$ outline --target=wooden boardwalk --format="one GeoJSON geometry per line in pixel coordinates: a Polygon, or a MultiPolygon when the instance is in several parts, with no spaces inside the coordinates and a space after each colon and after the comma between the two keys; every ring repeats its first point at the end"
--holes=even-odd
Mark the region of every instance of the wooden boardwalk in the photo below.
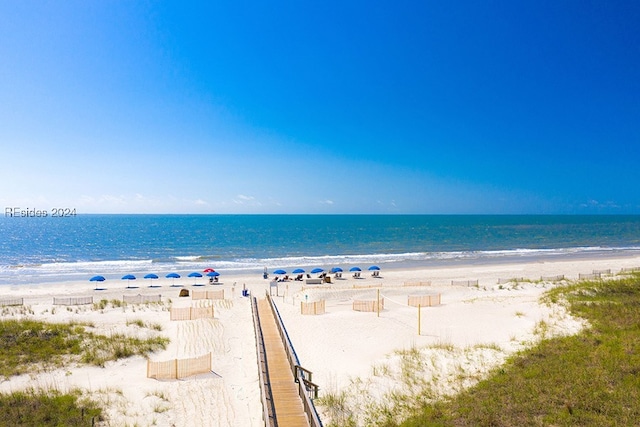
{"type": "Polygon", "coordinates": [[[302,401],[298,394],[298,385],[294,379],[281,338],[279,334],[275,319],[269,303],[266,299],[260,299],[257,303],[261,327],[265,345],[269,378],[275,409],[275,416],[278,427],[309,427],[309,423],[304,412],[302,401]]]}

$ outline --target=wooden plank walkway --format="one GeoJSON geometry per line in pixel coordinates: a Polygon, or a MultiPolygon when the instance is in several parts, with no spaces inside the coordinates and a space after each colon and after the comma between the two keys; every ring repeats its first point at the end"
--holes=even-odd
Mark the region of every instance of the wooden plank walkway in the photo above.
{"type": "Polygon", "coordinates": [[[270,382],[275,410],[275,416],[278,427],[309,427],[309,423],[304,412],[302,401],[298,394],[298,385],[294,379],[283,344],[279,335],[275,318],[268,301],[264,299],[260,299],[257,304],[261,327],[265,345],[270,382]]]}

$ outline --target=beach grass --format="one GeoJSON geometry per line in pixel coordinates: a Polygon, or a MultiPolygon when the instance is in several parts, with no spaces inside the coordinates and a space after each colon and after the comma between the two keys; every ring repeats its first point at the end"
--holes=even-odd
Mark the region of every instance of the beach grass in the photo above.
{"type": "Polygon", "coordinates": [[[102,419],[102,409],[98,407],[96,403],[82,397],[81,391],[75,390],[64,394],[54,390],[38,390],[31,389],[23,391],[17,391],[10,394],[0,394],[0,426],[91,426],[102,419]]]}
{"type": "MultiPolygon", "coordinates": [[[[586,319],[590,326],[577,335],[544,339],[537,345],[512,357],[488,377],[472,387],[452,397],[423,403],[413,416],[399,423],[387,419],[383,425],[408,427],[421,426],[471,426],[554,425],[558,426],[607,425],[635,425],[640,419],[640,342],[640,275],[603,281],[576,282],[550,290],[545,297],[546,302],[566,302],[572,315],[586,319]]],[[[538,333],[545,337],[545,325],[538,324],[538,333]]]]}
{"type": "MultiPolygon", "coordinates": [[[[106,336],[91,332],[92,324],[70,323],[50,323],[28,319],[10,319],[0,321],[0,376],[7,378],[17,375],[38,373],[43,370],[60,368],[71,363],[85,363],[102,366],[108,361],[138,355],[145,355],[150,352],[165,348],[169,340],[160,336],[144,339],[117,334],[106,336]]],[[[63,426],[90,426],[102,418],[102,409],[98,403],[84,398],[79,390],[63,393],[56,390],[41,390],[30,389],[7,394],[0,394],[0,426],[27,426],[40,425],[63,426]]]]}
{"type": "Polygon", "coordinates": [[[50,323],[28,319],[11,319],[0,321],[0,376],[7,378],[11,376],[34,372],[43,369],[60,367],[67,363],[75,361],[102,366],[108,361],[138,355],[144,355],[153,351],[165,348],[169,340],[165,337],[158,336],[145,339],[118,334],[107,336],[93,333],[88,325],[77,323],[50,323]]]}

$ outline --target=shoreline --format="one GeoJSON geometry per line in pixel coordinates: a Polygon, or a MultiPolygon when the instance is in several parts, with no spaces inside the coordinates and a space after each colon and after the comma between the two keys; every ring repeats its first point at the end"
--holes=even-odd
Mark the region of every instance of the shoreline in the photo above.
{"type": "Polygon", "coordinates": [[[8,285],[12,286],[64,282],[81,282],[95,275],[102,275],[111,282],[118,280],[124,275],[133,274],[140,278],[149,273],[155,273],[162,277],[171,271],[185,276],[194,271],[201,271],[205,268],[213,267],[222,274],[230,276],[261,276],[265,266],[270,272],[281,268],[289,271],[301,267],[308,271],[317,267],[328,269],[337,266],[347,269],[353,266],[359,266],[364,270],[371,265],[378,265],[384,270],[435,268],[449,267],[453,268],[477,265],[573,260],[596,259],[614,259],[640,256],[640,247],[633,246],[621,247],[580,246],[554,248],[487,250],[473,250],[438,252],[418,252],[359,255],[354,254],[314,256],[299,256],[245,260],[213,260],[196,258],[192,261],[155,261],[151,259],[125,260],[82,261],[0,266],[0,287],[8,285]]]}
{"type": "MultiPolygon", "coordinates": [[[[401,362],[399,352],[417,349],[433,362],[423,374],[425,378],[440,377],[437,387],[441,394],[454,393],[463,385],[445,379],[460,376],[460,369],[479,378],[514,352],[532,345],[538,340],[536,325],[546,322],[550,334],[572,334],[584,327],[580,320],[571,318],[560,306],[549,307],[538,303],[541,294],[560,283],[538,280],[543,276],[564,275],[567,280],[577,280],[580,275],[611,269],[612,276],[621,270],[640,267],[640,256],[619,257],[594,257],[502,263],[476,263],[450,266],[382,269],[379,278],[374,278],[363,268],[361,279],[355,279],[346,271],[342,279],[323,285],[307,285],[303,282],[280,282],[272,289],[269,281],[256,274],[222,274],[218,285],[193,286],[193,278],[180,278],[181,287],[172,287],[169,279],[153,280],[158,287],[150,288],[148,280],[136,279],[137,288],[127,288],[131,283],[121,280],[108,280],[100,284],[105,290],[96,291],[94,282],[85,281],[0,286],[0,299],[22,298],[33,314],[25,314],[7,307],[5,318],[25,317],[54,322],[91,321],[99,333],[149,334],[154,332],[135,326],[136,320],[160,324],[164,335],[172,339],[168,349],[148,357],[154,361],[212,353],[213,374],[175,381],[160,381],[146,377],[146,358],[137,357],[111,362],[104,367],[75,366],[13,378],[0,383],[0,391],[6,392],[28,387],[80,388],[105,403],[112,425],[134,424],[151,425],[151,418],[159,425],[187,426],[192,424],[226,426],[242,425],[259,426],[262,422],[253,326],[249,298],[242,297],[242,288],[259,298],[271,291],[303,368],[312,370],[314,379],[323,394],[347,393],[355,406],[365,407],[402,384],[379,372],[393,372],[401,362]],[[138,295],[162,295],[162,305],[131,305],[97,310],[91,306],[53,306],[53,297],[93,296],[94,302],[138,295]],[[214,318],[183,322],[169,321],[168,307],[213,306],[214,318]],[[421,330],[418,334],[417,308],[406,305],[408,295],[441,295],[441,304],[422,308],[421,330]],[[379,314],[354,311],[352,305],[356,299],[374,299],[377,289],[384,299],[384,307],[379,314]],[[224,290],[224,300],[194,300],[177,296],[182,288],[191,291],[224,290]],[[324,315],[301,315],[301,302],[322,300],[326,302],[324,315]],[[452,285],[452,281],[478,281],[474,286],[452,285]],[[429,286],[405,286],[409,282],[430,282],[429,286]],[[360,390],[356,384],[367,384],[366,390],[360,390]],[[517,277],[522,282],[508,282],[517,277]]],[[[322,408],[321,415],[328,417],[327,408],[322,408]]],[[[204,276],[197,283],[207,283],[204,276]]]]}

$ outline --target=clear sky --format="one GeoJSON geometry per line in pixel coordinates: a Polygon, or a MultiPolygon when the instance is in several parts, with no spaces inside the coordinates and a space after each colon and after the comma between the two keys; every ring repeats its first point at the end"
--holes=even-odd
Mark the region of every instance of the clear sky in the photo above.
{"type": "Polygon", "coordinates": [[[640,213],[640,1],[608,1],[300,1],[48,1],[0,0],[0,203],[2,207],[71,208],[86,213],[640,213]]]}

